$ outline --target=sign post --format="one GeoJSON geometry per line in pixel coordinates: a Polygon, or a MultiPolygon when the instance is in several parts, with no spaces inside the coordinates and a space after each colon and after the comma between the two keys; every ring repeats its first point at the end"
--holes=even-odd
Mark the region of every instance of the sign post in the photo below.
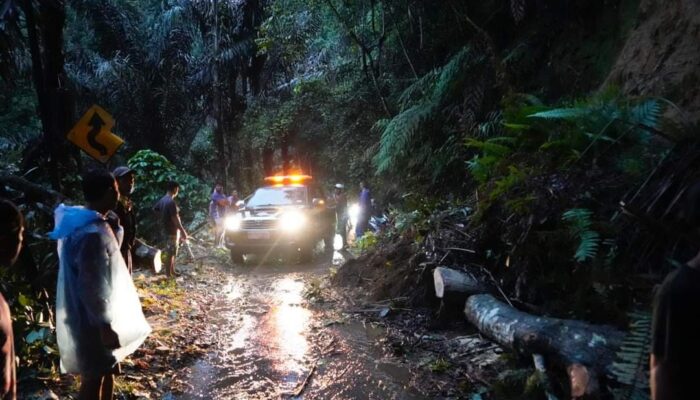
{"type": "Polygon", "coordinates": [[[114,120],[112,116],[103,109],[97,105],[93,105],[81,118],[69,132],[67,136],[68,140],[76,145],[93,158],[102,163],[107,163],[109,160],[124,143],[123,139],[111,132],[111,129],[114,125],[114,120]]]}

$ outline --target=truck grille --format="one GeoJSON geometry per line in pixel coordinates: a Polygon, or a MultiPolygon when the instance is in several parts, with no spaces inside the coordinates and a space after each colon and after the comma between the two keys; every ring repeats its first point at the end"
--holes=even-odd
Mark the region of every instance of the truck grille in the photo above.
{"type": "Polygon", "coordinates": [[[263,219],[259,220],[242,220],[242,229],[275,229],[277,226],[277,220],[273,219],[263,219]]]}

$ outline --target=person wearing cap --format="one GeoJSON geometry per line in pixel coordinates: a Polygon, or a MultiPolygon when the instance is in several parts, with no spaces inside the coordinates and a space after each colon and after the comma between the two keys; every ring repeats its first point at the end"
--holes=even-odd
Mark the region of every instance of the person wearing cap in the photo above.
{"type": "Polygon", "coordinates": [[[347,246],[347,225],[348,221],[347,204],[347,198],[344,191],[344,184],[336,183],[334,190],[334,196],[336,219],[336,231],[340,234],[342,241],[342,250],[347,246]]]}
{"type": "Polygon", "coordinates": [[[137,230],[136,215],[131,197],[135,186],[135,171],[125,166],[121,166],[114,169],[113,174],[117,181],[120,197],[118,203],[113,211],[117,214],[124,232],[124,237],[120,249],[126,265],[131,275],[133,269],[132,258],[132,250],[135,244],[137,230]]]}

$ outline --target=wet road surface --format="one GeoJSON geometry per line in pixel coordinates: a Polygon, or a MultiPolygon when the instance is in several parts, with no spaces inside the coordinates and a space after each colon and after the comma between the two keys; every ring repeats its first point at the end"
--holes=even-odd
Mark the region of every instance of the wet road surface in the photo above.
{"type": "MultiPolygon", "coordinates": [[[[265,263],[249,260],[241,267],[224,267],[228,281],[216,298],[209,315],[214,343],[209,354],[195,363],[190,370],[192,389],[177,399],[415,399],[423,397],[410,387],[411,375],[407,364],[400,359],[387,354],[380,341],[383,336],[383,328],[370,326],[360,321],[339,317],[340,313],[309,305],[304,296],[305,290],[316,288],[331,266],[331,259],[320,257],[311,265],[286,265],[282,263],[265,263]]],[[[336,265],[343,257],[335,252],[333,261],[336,265]]]]}

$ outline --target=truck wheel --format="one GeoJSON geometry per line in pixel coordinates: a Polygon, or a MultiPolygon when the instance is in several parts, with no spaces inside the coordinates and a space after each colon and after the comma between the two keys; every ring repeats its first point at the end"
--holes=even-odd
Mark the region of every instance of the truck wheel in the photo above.
{"type": "Polygon", "coordinates": [[[243,254],[239,251],[235,249],[231,249],[230,251],[230,255],[231,261],[234,265],[238,264],[239,265],[244,263],[243,254]]]}
{"type": "Polygon", "coordinates": [[[304,247],[300,248],[300,252],[299,257],[301,263],[309,263],[312,261],[313,257],[313,248],[309,246],[310,247],[304,247]]]}

